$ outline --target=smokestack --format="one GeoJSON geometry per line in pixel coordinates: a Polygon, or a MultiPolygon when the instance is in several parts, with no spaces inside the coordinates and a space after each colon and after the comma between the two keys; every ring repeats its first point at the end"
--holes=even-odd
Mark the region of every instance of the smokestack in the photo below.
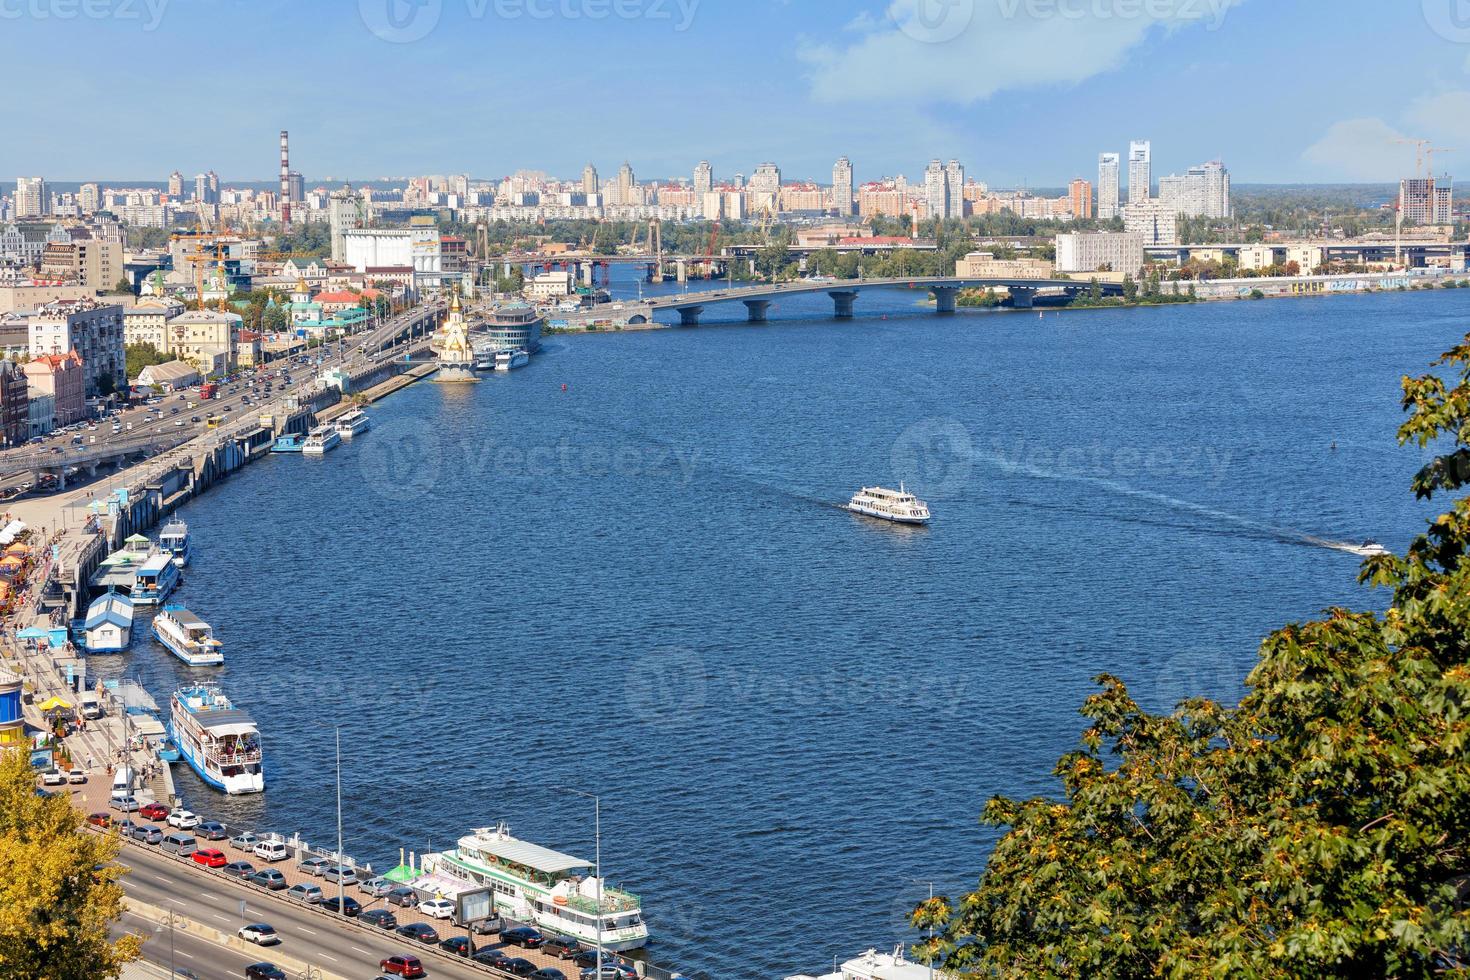
{"type": "Polygon", "coordinates": [[[282,130],[280,134],[280,219],[282,227],[289,227],[291,223],[291,214],[289,176],[289,140],[288,131],[282,130]]]}

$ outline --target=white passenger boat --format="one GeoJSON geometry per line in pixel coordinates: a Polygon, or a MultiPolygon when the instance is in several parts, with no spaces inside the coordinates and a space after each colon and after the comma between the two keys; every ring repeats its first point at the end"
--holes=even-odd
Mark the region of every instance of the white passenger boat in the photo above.
{"type": "Polygon", "coordinates": [[[231,795],[258,793],[264,790],[262,751],[257,727],[249,715],[234,706],[217,686],[198,685],[177,690],[172,697],[169,733],[181,756],[208,785],[231,795]]]}
{"type": "Polygon", "coordinates": [[[910,524],[928,524],[932,516],[927,505],[905,490],[902,484],[899,491],[878,487],[864,488],[851,499],[848,509],[852,512],[897,523],[910,524]]]}
{"type": "Polygon", "coordinates": [[[500,350],[495,352],[494,369],[500,372],[505,372],[528,365],[530,357],[526,351],[517,349],[518,350],[500,350]]]}
{"type": "Polygon", "coordinates": [[[367,431],[371,426],[371,418],[361,408],[354,408],[337,419],[334,424],[334,428],[338,435],[344,438],[350,439],[357,434],[367,431]]]}
{"type": "Polygon", "coordinates": [[[222,643],[213,636],[212,629],[207,623],[180,605],[170,605],[164,607],[153,619],[152,626],[155,637],[176,656],[190,666],[210,666],[223,664],[222,643]]]}
{"type": "Polygon", "coordinates": [[[190,540],[188,526],[183,520],[173,519],[162,528],[159,538],[159,544],[162,550],[170,554],[175,565],[180,568],[187,566],[190,558],[190,540]]]}
{"type": "Polygon", "coordinates": [[[485,371],[490,371],[495,369],[496,350],[488,346],[482,346],[475,349],[474,354],[474,365],[476,370],[485,371]]]}
{"type": "Polygon", "coordinates": [[[100,654],[121,653],[129,646],[134,618],[134,606],[132,600],[119,592],[110,592],[93,600],[89,606],[77,639],[79,645],[89,653],[100,654]]]}
{"type": "Polygon", "coordinates": [[[802,974],[789,977],[785,980],[953,980],[953,975],[946,971],[932,969],[927,965],[916,962],[908,958],[903,947],[899,946],[891,953],[884,953],[872,948],[859,956],[842,963],[838,971],[817,976],[802,974]]]}
{"type": "Polygon", "coordinates": [[[311,431],[302,446],[302,454],[307,455],[323,455],[340,445],[341,438],[336,429],[326,426],[319,426],[311,431]]]}
{"type": "Polygon", "coordinates": [[[601,905],[599,910],[599,884],[590,862],[514,838],[504,823],[496,827],[477,829],[459,840],[456,849],[422,856],[425,872],[445,874],[492,889],[496,912],[555,934],[568,937],[590,946],[598,942],[600,918],[603,948],[618,951],[643,947],[649,939],[638,896],[600,882],[601,905]]]}
{"type": "Polygon", "coordinates": [[[179,584],[180,574],[171,554],[158,553],[149,556],[136,570],[130,596],[134,605],[159,605],[166,601],[179,584]]]}

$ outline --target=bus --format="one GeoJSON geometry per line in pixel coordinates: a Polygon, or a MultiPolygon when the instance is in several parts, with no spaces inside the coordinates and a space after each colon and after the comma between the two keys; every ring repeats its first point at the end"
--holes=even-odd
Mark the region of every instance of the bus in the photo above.
{"type": "Polygon", "coordinates": [[[218,384],[214,382],[205,382],[200,388],[200,392],[199,396],[201,400],[207,400],[215,398],[218,391],[218,384]]]}
{"type": "Polygon", "coordinates": [[[222,421],[221,417],[217,415],[212,415],[207,418],[207,428],[211,430],[218,429],[222,421]]]}

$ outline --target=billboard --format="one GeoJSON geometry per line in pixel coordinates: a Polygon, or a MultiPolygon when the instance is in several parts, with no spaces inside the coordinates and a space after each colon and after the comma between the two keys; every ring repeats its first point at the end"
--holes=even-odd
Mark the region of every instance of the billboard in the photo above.
{"type": "Polygon", "coordinates": [[[457,912],[455,922],[465,924],[495,917],[495,911],[492,890],[488,888],[460,893],[456,898],[457,912]]]}

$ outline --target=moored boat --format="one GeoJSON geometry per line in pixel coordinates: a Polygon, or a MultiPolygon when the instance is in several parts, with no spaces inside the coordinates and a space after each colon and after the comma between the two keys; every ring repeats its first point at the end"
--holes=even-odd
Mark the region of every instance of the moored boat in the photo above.
{"type": "Polygon", "coordinates": [[[527,365],[530,359],[529,354],[524,350],[500,350],[495,352],[494,369],[500,372],[506,372],[527,365]]]}
{"type": "Polygon", "coordinates": [[[180,580],[180,575],[171,555],[159,553],[149,556],[136,570],[130,596],[134,605],[161,605],[177,587],[180,580]]]}
{"type": "Polygon", "coordinates": [[[167,523],[160,532],[159,543],[162,550],[170,554],[175,565],[180,568],[187,566],[191,550],[188,526],[183,520],[175,518],[167,523]]]}
{"type": "Polygon", "coordinates": [[[75,633],[75,642],[88,653],[103,654],[123,652],[129,646],[134,618],[134,604],[129,597],[117,592],[110,592],[97,598],[89,605],[85,619],[75,633]]]}
{"type": "Polygon", "coordinates": [[[897,523],[910,524],[928,524],[932,515],[926,504],[904,489],[902,482],[899,492],[880,487],[864,488],[851,499],[848,508],[851,512],[897,523]]]}
{"type": "Polygon", "coordinates": [[[287,433],[277,438],[272,445],[271,452],[276,453],[302,453],[307,436],[301,433],[287,433]]]}
{"type": "Polygon", "coordinates": [[[177,690],[172,697],[169,734],[181,757],[211,787],[233,795],[263,792],[263,759],[258,730],[249,714],[234,706],[218,686],[198,685],[177,690]]]}
{"type": "Polygon", "coordinates": [[[335,420],[334,427],[339,436],[350,439],[355,435],[367,431],[371,426],[371,418],[361,408],[354,408],[335,420]]]}
{"type": "Polygon", "coordinates": [[[155,637],[176,656],[190,666],[210,666],[223,664],[222,643],[214,637],[210,625],[180,605],[167,605],[154,617],[152,626],[155,637]]]}
{"type": "Polygon", "coordinates": [[[649,936],[639,897],[596,879],[591,862],[512,837],[509,826],[503,823],[493,828],[479,828],[459,840],[456,849],[423,856],[423,868],[430,873],[441,873],[492,889],[495,912],[591,946],[600,940],[605,949],[619,951],[646,946],[649,936]]]}
{"type": "Polygon", "coordinates": [[[328,426],[319,426],[311,431],[306,438],[301,450],[304,455],[310,455],[321,456],[335,448],[340,444],[341,438],[336,429],[328,426]]]}

